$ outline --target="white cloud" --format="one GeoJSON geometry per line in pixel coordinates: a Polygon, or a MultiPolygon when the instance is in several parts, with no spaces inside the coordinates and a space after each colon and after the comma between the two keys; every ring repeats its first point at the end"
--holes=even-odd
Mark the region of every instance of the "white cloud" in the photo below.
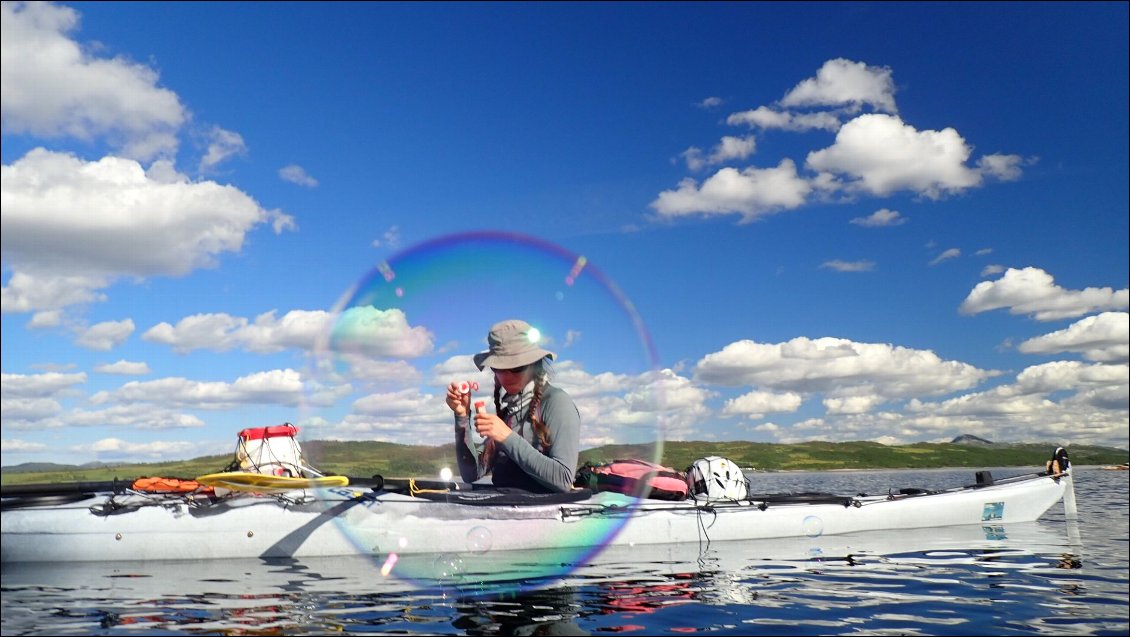
{"type": "Polygon", "coordinates": [[[806,165],[814,170],[848,176],[848,188],[879,196],[885,196],[897,191],[908,190],[933,199],[981,185],[984,174],[965,165],[972,151],[963,138],[953,129],[918,131],[895,116],[883,114],[864,114],[846,123],[838,132],[833,146],[808,153],[806,165]]]}
{"type": "Polygon", "coordinates": [[[150,373],[151,371],[147,363],[143,362],[135,362],[123,360],[118,360],[117,362],[109,364],[102,364],[94,367],[94,371],[101,373],[116,375],[145,375],[150,373]]]}
{"type": "Polygon", "coordinates": [[[741,415],[753,419],[759,419],[768,413],[795,412],[802,404],[803,398],[799,393],[793,392],[778,393],[762,391],[751,391],[736,398],[725,401],[722,411],[724,416],[741,415]]]}
{"type": "Polygon", "coordinates": [[[191,457],[203,450],[200,443],[177,441],[160,441],[144,443],[138,443],[130,442],[116,438],[105,438],[88,445],[70,448],[74,451],[86,453],[92,451],[99,457],[105,460],[130,459],[138,457],[153,461],[191,457]]]}
{"type": "Polygon", "coordinates": [[[235,188],[208,181],[167,183],[151,179],[137,162],[112,156],[93,162],[39,148],[2,169],[0,226],[3,255],[14,272],[3,294],[4,312],[58,309],[64,305],[102,299],[98,290],[122,276],[183,275],[197,268],[215,266],[218,254],[240,251],[247,234],[257,225],[278,218],[279,213],[263,211],[252,198],[235,188]]]}
{"type": "Polygon", "coordinates": [[[712,150],[708,156],[703,157],[701,149],[693,146],[682,154],[690,170],[696,171],[708,166],[720,164],[733,160],[740,160],[746,158],[755,152],[756,142],[753,136],[738,137],[730,136],[724,136],[721,140],[712,150]]]}
{"type": "Polygon", "coordinates": [[[1034,267],[1020,269],[1009,268],[999,280],[979,282],[960,305],[959,310],[962,314],[974,314],[1008,307],[1010,314],[1028,314],[1041,321],[1047,321],[1072,318],[1097,311],[1126,309],[1130,303],[1130,290],[1124,289],[1116,291],[1109,287],[1078,290],[1067,290],[1055,284],[1053,277],[1043,270],[1034,267]]]}
{"type": "Polygon", "coordinates": [[[120,58],[109,59],[92,57],[67,35],[77,27],[78,15],[73,9],[50,3],[4,2],[2,6],[2,57],[0,115],[4,134],[28,134],[43,138],[72,137],[88,141],[101,136],[118,147],[125,156],[143,160],[174,154],[177,147],[175,133],[189,116],[175,93],[157,86],[158,75],[152,68],[120,58]]]}
{"type": "Polygon", "coordinates": [[[1016,383],[932,403],[910,400],[902,422],[916,436],[930,429],[949,434],[970,433],[989,439],[1044,441],[1061,444],[1096,444],[1126,446],[1128,434],[1127,388],[1130,383],[1130,370],[1124,365],[1091,365],[1062,361],[1030,367],[1018,375],[1016,383]]]}
{"type": "Polygon", "coordinates": [[[54,395],[75,385],[86,383],[86,373],[68,373],[50,372],[41,374],[27,375],[4,373],[0,375],[0,393],[5,397],[45,397],[54,395]]]}
{"type": "Polygon", "coordinates": [[[883,397],[874,395],[868,395],[864,396],[852,396],[840,398],[827,398],[822,401],[828,415],[841,414],[860,414],[869,412],[876,406],[886,401],[883,397]]]}
{"type": "Polygon", "coordinates": [[[695,379],[705,383],[727,386],[749,385],[765,390],[788,391],[806,395],[822,393],[828,398],[839,399],[864,396],[887,400],[901,399],[924,395],[939,395],[972,387],[996,373],[956,361],[943,360],[929,350],[917,350],[885,344],[861,343],[830,337],[814,339],[799,337],[783,343],[768,344],[747,340],[732,343],[719,351],[706,355],[695,365],[695,379]]]}
{"type": "Polygon", "coordinates": [[[54,448],[42,443],[38,443],[15,439],[4,439],[0,441],[0,451],[7,453],[38,453],[55,450],[54,448]]]}
{"type": "Polygon", "coordinates": [[[301,404],[304,390],[302,375],[293,369],[277,369],[243,376],[231,383],[197,381],[175,377],[146,381],[132,381],[111,392],[99,392],[91,397],[91,404],[104,404],[114,401],[124,404],[142,403],[155,404],[172,407],[214,410],[227,409],[246,404],[277,404],[295,406],[301,404]]]}
{"type": "Polygon", "coordinates": [[[1017,348],[1021,353],[1048,354],[1064,352],[1080,352],[1088,360],[1110,363],[1126,363],[1130,358],[1130,314],[1123,312],[1105,312],[1098,315],[1087,317],[1076,322],[1064,329],[1024,341],[1017,348]]]}
{"type": "Polygon", "coordinates": [[[295,164],[291,164],[279,169],[278,173],[279,177],[285,181],[299,185],[311,188],[318,186],[319,184],[318,180],[309,175],[303,167],[295,164]]]}
{"type": "Polygon", "coordinates": [[[9,279],[8,284],[0,290],[0,313],[21,313],[44,310],[36,313],[28,327],[33,328],[52,327],[60,324],[61,316],[56,310],[68,306],[106,300],[106,295],[96,290],[109,286],[111,278],[104,276],[62,275],[47,273],[32,273],[25,271],[14,271],[9,279]]]}
{"type": "Polygon", "coordinates": [[[782,98],[781,105],[788,107],[831,106],[846,105],[857,109],[867,104],[877,110],[890,113],[897,112],[894,97],[895,89],[890,68],[870,66],[862,62],[855,62],[841,58],[825,61],[814,77],[802,81],[782,98]]]}
{"type": "Polygon", "coordinates": [[[109,351],[126,340],[134,331],[135,327],[131,318],[120,321],[106,321],[94,325],[81,331],[76,340],[77,344],[88,349],[100,351],[109,351]]]}
{"type": "Polygon", "coordinates": [[[799,132],[815,129],[835,131],[841,127],[841,121],[836,114],[827,112],[803,113],[795,113],[784,111],[778,111],[765,106],[760,106],[755,109],[733,113],[727,117],[726,123],[730,125],[745,125],[765,129],[779,129],[788,131],[799,132]]]}
{"type": "Polygon", "coordinates": [[[889,227],[903,224],[908,220],[897,211],[890,210],[886,208],[883,208],[878,210],[866,217],[857,217],[852,219],[850,223],[864,227],[889,227]]]}
{"type": "Polygon", "coordinates": [[[983,268],[980,274],[982,278],[990,276],[1004,272],[1006,268],[1004,266],[996,264],[990,264],[983,268]]]}
{"type": "Polygon", "coordinates": [[[876,264],[872,261],[866,260],[852,261],[852,262],[840,260],[831,260],[823,262],[820,267],[834,270],[842,272],[863,272],[874,271],[876,264]]]}
{"type": "Polygon", "coordinates": [[[238,133],[215,126],[207,133],[208,140],[207,151],[201,159],[199,169],[203,173],[209,172],[221,163],[234,156],[242,156],[247,154],[247,148],[242,136],[238,133]]]}
{"type": "Polygon", "coordinates": [[[711,108],[719,106],[725,101],[722,98],[714,96],[712,96],[704,99],[696,105],[702,108],[711,108]]]}
{"type": "Polygon", "coordinates": [[[962,251],[958,248],[951,248],[940,253],[937,257],[930,261],[928,265],[932,266],[937,265],[945,261],[951,260],[960,256],[962,251]]]}
{"type": "Polygon", "coordinates": [[[690,215],[740,214],[744,223],[783,209],[793,209],[803,204],[812,187],[807,181],[797,175],[795,163],[785,158],[776,168],[761,169],[750,167],[740,171],[729,167],[723,168],[707,179],[699,187],[693,179],[688,178],[681,181],[677,189],[662,192],[650,205],[664,218],[673,218],[690,215]]]}

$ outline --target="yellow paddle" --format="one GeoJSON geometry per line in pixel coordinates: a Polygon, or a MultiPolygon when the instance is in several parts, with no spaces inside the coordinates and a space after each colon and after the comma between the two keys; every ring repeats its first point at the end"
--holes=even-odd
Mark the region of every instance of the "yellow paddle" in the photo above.
{"type": "Polygon", "coordinates": [[[262,493],[271,492],[280,492],[300,489],[337,487],[348,486],[350,480],[345,476],[326,476],[314,478],[305,478],[278,476],[247,472],[223,472],[201,476],[195,479],[199,484],[239,491],[245,491],[262,493]]]}

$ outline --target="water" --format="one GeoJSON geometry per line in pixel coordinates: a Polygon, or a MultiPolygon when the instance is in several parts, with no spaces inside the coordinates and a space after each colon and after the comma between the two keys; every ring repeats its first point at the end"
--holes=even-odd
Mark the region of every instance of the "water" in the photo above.
{"type": "MultiPolygon", "coordinates": [[[[976,526],[769,541],[609,549],[561,581],[529,583],[539,587],[531,592],[497,594],[488,589],[414,589],[378,573],[379,565],[362,558],[262,561],[105,563],[74,565],[4,565],[2,575],[2,635],[244,634],[390,634],[565,635],[627,633],[643,635],[701,633],[721,634],[1125,635],[1130,631],[1128,541],[1130,491],[1127,472],[1078,466],[1075,479],[1079,513],[1077,524],[1065,519],[1062,505],[1056,505],[1037,522],[995,527],[976,526]]],[[[889,487],[941,488],[972,482],[973,470],[952,470],[757,474],[752,477],[758,492],[813,491],[885,493],[889,487]]],[[[540,559],[535,552],[499,568],[520,568],[540,559]]],[[[992,469],[995,478],[1023,472],[1018,469],[992,469]]]]}

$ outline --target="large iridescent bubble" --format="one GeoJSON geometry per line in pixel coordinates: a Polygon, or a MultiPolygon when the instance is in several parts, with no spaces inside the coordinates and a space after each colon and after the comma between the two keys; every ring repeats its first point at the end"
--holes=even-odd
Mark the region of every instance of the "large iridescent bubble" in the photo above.
{"type": "Polygon", "coordinates": [[[559,520],[513,521],[491,519],[491,508],[462,505],[456,515],[442,509],[446,477],[459,475],[456,459],[454,419],[443,398],[449,382],[464,381],[493,407],[494,375],[477,371],[471,355],[486,349],[486,335],[492,324],[505,319],[524,319],[540,333],[539,345],[556,353],[549,382],[569,392],[581,413],[581,450],[608,449],[596,461],[630,456],[655,462],[662,456],[664,384],[649,332],[626,294],[589,259],[546,241],[514,233],[479,232],[444,236],[419,244],[381,262],[347,291],[332,312],[332,325],[324,334],[309,373],[301,436],[318,462],[314,440],[337,439],[427,446],[406,465],[402,447],[387,453],[401,458],[396,466],[377,449],[358,472],[378,473],[402,489],[410,477],[438,504],[405,503],[385,492],[364,493],[364,502],[334,519],[360,552],[372,556],[378,573],[420,586],[447,585],[470,587],[509,577],[523,587],[560,576],[599,553],[629,520],[636,500],[627,498],[628,515],[598,516],[580,525],[559,520]]]}

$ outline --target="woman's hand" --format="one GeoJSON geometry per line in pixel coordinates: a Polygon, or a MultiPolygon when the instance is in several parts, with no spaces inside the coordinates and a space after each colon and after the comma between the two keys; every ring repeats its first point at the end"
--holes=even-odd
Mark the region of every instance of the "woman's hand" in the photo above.
{"type": "Polygon", "coordinates": [[[446,403],[451,410],[459,417],[466,417],[470,410],[470,393],[461,393],[458,382],[453,382],[447,387],[446,403]]]}
{"type": "Polygon", "coordinates": [[[478,412],[474,418],[473,425],[478,433],[485,438],[493,439],[497,444],[501,444],[512,432],[511,428],[500,418],[494,414],[483,412],[478,412]]]}

